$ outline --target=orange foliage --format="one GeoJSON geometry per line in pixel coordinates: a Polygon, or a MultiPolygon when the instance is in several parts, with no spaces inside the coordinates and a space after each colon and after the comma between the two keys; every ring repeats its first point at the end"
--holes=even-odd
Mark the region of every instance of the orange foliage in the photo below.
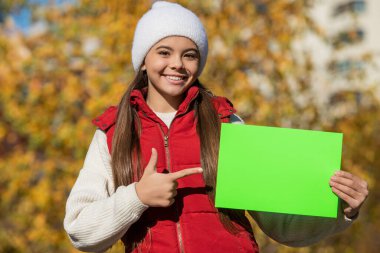
{"type": "MultiPolygon", "coordinates": [[[[149,8],[151,1],[113,0],[84,0],[75,5],[59,7],[47,6],[40,10],[34,9],[35,19],[40,21],[42,31],[28,36],[21,35],[8,21],[0,25],[0,172],[0,252],[77,252],[71,245],[62,227],[65,201],[81,166],[89,144],[95,130],[89,121],[110,105],[115,105],[133,76],[130,51],[134,28],[140,16],[149,8]]],[[[370,183],[370,197],[361,214],[359,221],[349,230],[315,246],[301,249],[293,249],[274,243],[257,230],[256,236],[263,252],[375,252],[376,236],[380,234],[379,174],[380,159],[377,153],[380,148],[379,104],[370,92],[363,94],[363,99],[371,101],[365,105],[357,104],[348,94],[345,99],[346,106],[354,106],[355,110],[345,117],[331,119],[328,124],[321,120],[321,114],[313,99],[315,95],[310,87],[312,67],[309,62],[302,64],[295,61],[291,47],[293,39],[310,29],[316,31],[306,12],[308,5],[303,0],[253,1],[211,1],[179,1],[184,5],[195,11],[205,24],[209,36],[210,50],[208,62],[201,81],[215,93],[229,97],[234,103],[240,115],[249,123],[264,125],[323,129],[331,131],[342,131],[345,135],[345,145],[343,157],[343,167],[367,179],[370,183]],[[307,104],[300,104],[295,98],[301,96],[306,98],[307,104]]],[[[121,252],[123,247],[119,244],[109,252],[121,252]]]]}

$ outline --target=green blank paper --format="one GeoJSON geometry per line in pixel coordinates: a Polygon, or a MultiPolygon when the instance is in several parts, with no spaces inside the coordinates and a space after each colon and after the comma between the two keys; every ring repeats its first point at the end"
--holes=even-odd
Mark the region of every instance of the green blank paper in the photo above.
{"type": "Polygon", "coordinates": [[[336,170],[340,169],[343,134],[338,133],[247,125],[233,124],[222,124],[219,155],[216,191],[216,206],[222,208],[240,209],[271,212],[337,218],[338,198],[331,190],[329,183],[330,178],[336,170]]]}

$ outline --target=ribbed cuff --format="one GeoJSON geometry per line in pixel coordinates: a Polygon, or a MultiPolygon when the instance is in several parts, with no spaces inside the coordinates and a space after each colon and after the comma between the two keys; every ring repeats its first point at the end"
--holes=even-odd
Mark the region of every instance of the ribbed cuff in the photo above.
{"type": "Polygon", "coordinates": [[[350,218],[345,215],[344,216],[345,221],[352,222],[358,218],[359,214],[359,212],[357,213],[352,217],[350,217],[350,218]]]}
{"type": "Polygon", "coordinates": [[[136,216],[140,217],[141,215],[149,206],[142,203],[140,199],[138,197],[136,192],[135,185],[137,183],[133,183],[127,186],[122,186],[116,191],[120,191],[119,190],[123,192],[122,194],[125,196],[125,199],[128,199],[128,205],[130,209],[129,209],[134,216],[136,216]]]}

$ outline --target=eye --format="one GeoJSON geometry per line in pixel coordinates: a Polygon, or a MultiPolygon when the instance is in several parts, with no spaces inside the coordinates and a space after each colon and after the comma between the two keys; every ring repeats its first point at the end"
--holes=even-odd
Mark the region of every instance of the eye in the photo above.
{"type": "Polygon", "coordinates": [[[170,54],[170,52],[166,50],[161,50],[163,51],[159,51],[158,54],[164,56],[169,56],[170,54]]]}
{"type": "Polygon", "coordinates": [[[198,55],[195,53],[187,53],[183,56],[191,60],[193,60],[198,59],[198,55]]]}

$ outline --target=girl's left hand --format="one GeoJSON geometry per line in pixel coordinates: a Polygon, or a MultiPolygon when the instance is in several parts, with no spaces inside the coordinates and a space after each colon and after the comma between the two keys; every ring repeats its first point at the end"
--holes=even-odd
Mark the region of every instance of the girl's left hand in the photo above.
{"type": "Polygon", "coordinates": [[[344,207],[344,212],[347,218],[351,218],[355,217],[358,213],[360,208],[364,202],[367,197],[369,192],[368,189],[368,185],[366,181],[348,172],[344,171],[337,171],[331,178],[329,183],[332,189],[332,191],[346,203],[346,207],[344,207]]]}

